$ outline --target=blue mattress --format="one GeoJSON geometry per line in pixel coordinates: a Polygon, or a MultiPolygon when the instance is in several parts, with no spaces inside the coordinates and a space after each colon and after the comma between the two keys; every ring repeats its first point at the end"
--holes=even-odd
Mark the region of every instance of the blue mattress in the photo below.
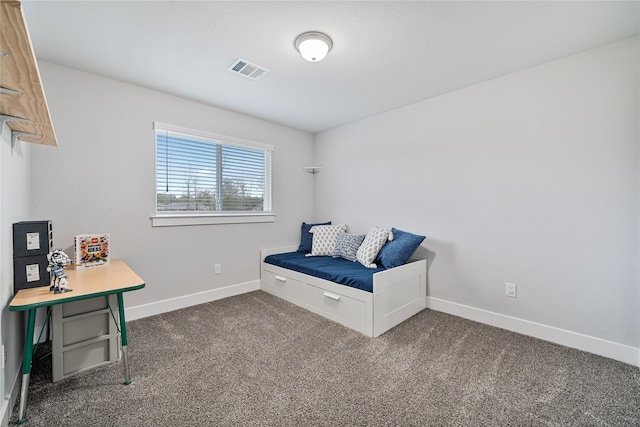
{"type": "Polygon", "coordinates": [[[290,252],[266,256],[264,261],[267,263],[334,282],[340,284],[363,290],[368,292],[372,292],[373,286],[373,274],[386,269],[380,267],[375,269],[365,267],[358,262],[354,262],[341,258],[335,258],[328,256],[322,256],[306,257],[304,252],[290,252]]]}

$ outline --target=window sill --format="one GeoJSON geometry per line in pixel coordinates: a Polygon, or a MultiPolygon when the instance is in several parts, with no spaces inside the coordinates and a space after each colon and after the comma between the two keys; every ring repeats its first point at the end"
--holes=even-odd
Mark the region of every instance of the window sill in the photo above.
{"type": "Polygon", "coordinates": [[[228,224],[253,223],[258,223],[275,222],[275,214],[271,213],[259,214],[252,214],[185,214],[163,215],[151,216],[152,227],[184,226],[199,225],[228,224]]]}

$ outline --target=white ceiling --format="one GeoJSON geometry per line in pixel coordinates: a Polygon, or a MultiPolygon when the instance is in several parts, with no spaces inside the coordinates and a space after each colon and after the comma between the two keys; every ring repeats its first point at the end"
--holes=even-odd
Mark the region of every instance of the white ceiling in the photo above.
{"type": "Polygon", "coordinates": [[[354,1],[202,1],[194,2],[172,1],[27,1],[23,7],[37,58],[257,117],[314,133],[631,36],[639,32],[639,1],[506,2],[354,1]],[[303,60],[293,46],[296,35],[311,30],[326,32],[335,45],[323,63],[310,63],[303,60]],[[256,82],[226,70],[239,57],[271,70],[256,82]]]}

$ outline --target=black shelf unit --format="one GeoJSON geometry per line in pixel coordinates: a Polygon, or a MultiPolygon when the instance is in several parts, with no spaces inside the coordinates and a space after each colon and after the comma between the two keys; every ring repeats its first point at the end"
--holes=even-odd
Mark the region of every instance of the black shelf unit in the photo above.
{"type": "Polygon", "coordinates": [[[41,221],[28,221],[18,222],[13,224],[13,244],[14,266],[14,293],[18,293],[18,290],[42,286],[50,286],[50,273],[46,271],[48,264],[47,255],[53,250],[52,221],[48,220],[41,221]]]}

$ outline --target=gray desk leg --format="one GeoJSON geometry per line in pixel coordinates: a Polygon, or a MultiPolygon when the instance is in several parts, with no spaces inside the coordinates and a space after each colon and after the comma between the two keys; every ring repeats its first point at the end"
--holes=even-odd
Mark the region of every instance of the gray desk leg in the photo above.
{"type": "Polygon", "coordinates": [[[124,384],[128,386],[131,382],[131,377],[129,365],[128,360],[128,345],[124,307],[123,296],[122,292],[117,294],[120,323],[121,335],[121,340],[123,356],[124,367],[125,373],[125,380],[124,384]]]}
{"type": "Polygon", "coordinates": [[[33,340],[35,324],[36,310],[37,309],[33,308],[28,310],[28,317],[26,334],[24,348],[24,357],[22,369],[23,374],[22,379],[20,402],[18,424],[22,424],[27,421],[26,414],[26,409],[28,397],[28,391],[33,352],[33,340]]]}

